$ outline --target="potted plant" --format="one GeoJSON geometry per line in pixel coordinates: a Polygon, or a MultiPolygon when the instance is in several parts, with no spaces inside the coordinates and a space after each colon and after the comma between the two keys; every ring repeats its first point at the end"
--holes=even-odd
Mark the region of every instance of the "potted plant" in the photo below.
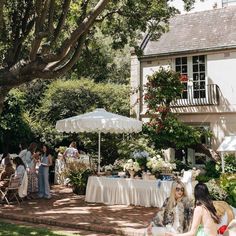
{"type": "Polygon", "coordinates": [[[130,178],[134,178],[135,172],[139,171],[140,169],[140,167],[138,163],[139,162],[133,161],[133,159],[129,159],[129,161],[128,159],[124,166],[124,171],[128,171],[130,176],[130,178]]]}
{"type": "Polygon", "coordinates": [[[72,188],[74,193],[80,195],[84,195],[86,191],[86,187],[88,179],[88,178],[92,173],[92,171],[86,164],[75,161],[71,162],[68,162],[64,171],[64,175],[67,180],[68,178],[68,183],[72,188]]]}

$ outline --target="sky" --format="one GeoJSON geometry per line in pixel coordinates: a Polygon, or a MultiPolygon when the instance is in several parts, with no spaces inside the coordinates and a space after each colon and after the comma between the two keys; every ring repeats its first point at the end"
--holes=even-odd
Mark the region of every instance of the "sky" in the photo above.
{"type": "MultiPolygon", "coordinates": [[[[200,0],[196,0],[194,6],[194,8],[189,12],[191,13],[199,11],[210,10],[214,9],[215,8],[222,8],[222,0],[206,0],[202,1],[200,0]]],[[[175,7],[181,11],[181,13],[187,13],[184,10],[184,5],[182,0],[173,0],[171,4],[171,5],[175,7]]]]}

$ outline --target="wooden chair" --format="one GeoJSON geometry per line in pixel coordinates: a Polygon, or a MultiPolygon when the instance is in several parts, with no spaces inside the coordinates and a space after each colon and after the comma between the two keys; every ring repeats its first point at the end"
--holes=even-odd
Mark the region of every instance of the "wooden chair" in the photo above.
{"type": "Polygon", "coordinates": [[[8,205],[10,205],[10,200],[11,202],[14,198],[20,205],[20,200],[18,196],[18,191],[21,184],[21,177],[19,176],[15,176],[14,174],[12,175],[11,176],[8,185],[5,189],[4,191],[0,189],[0,193],[2,194],[2,200],[4,200],[4,198],[8,205]]]}

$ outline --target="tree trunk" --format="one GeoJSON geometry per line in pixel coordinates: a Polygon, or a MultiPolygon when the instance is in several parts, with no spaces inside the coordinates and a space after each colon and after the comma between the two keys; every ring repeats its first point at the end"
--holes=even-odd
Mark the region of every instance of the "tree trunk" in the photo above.
{"type": "Polygon", "coordinates": [[[0,115],[2,112],[5,98],[7,95],[10,89],[6,88],[0,86],[0,115]]]}

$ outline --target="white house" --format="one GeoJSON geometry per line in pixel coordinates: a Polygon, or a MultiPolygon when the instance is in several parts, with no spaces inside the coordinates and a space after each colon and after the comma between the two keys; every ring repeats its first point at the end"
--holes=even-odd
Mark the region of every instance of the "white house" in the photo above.
{"type": "MultiPolygon", "coordinates": [[[[212,131],[213,135],[212,139],[203,141],[215,151],[225,136],[236,134],[236,6],[192,13],[188,14],[178,15],[171,19],[169,31],[163,35],[158,41],[151,41],[148,36],[142,41],[143,56],[137,57],[134,53],[131,58],[131,86],[134,92],[131,98],[131,102],[132,112],[136,114],[140,119],[145,120],[145,113],[146,109],[143,99],[143,87],[147,81],[147,76],[152,74],[161,67],[169,67],[181,73],[185,89],[180,100],[175,103],[172,108],[174,112],[178,113],[181,120],[194,126],[199,126],[212,131]]],[[[200,164],[202,160],[199,159],[200,154],[195,150],[187,149],[187,156],[194,164],[200,164]]]]}
{"type": "Polygon", "coordinates": [[[203,0],[205,1],[199,0],[195,0],[195,1],[190,11],[186,12],[184,8],[184,4],[183,0],[173,0],[169,2],[170,5],[175,7],[176,8],[182,13],[191,13],[201,11],[216,9],[229,6],[236,5],[236,0],[203,0]]]}

